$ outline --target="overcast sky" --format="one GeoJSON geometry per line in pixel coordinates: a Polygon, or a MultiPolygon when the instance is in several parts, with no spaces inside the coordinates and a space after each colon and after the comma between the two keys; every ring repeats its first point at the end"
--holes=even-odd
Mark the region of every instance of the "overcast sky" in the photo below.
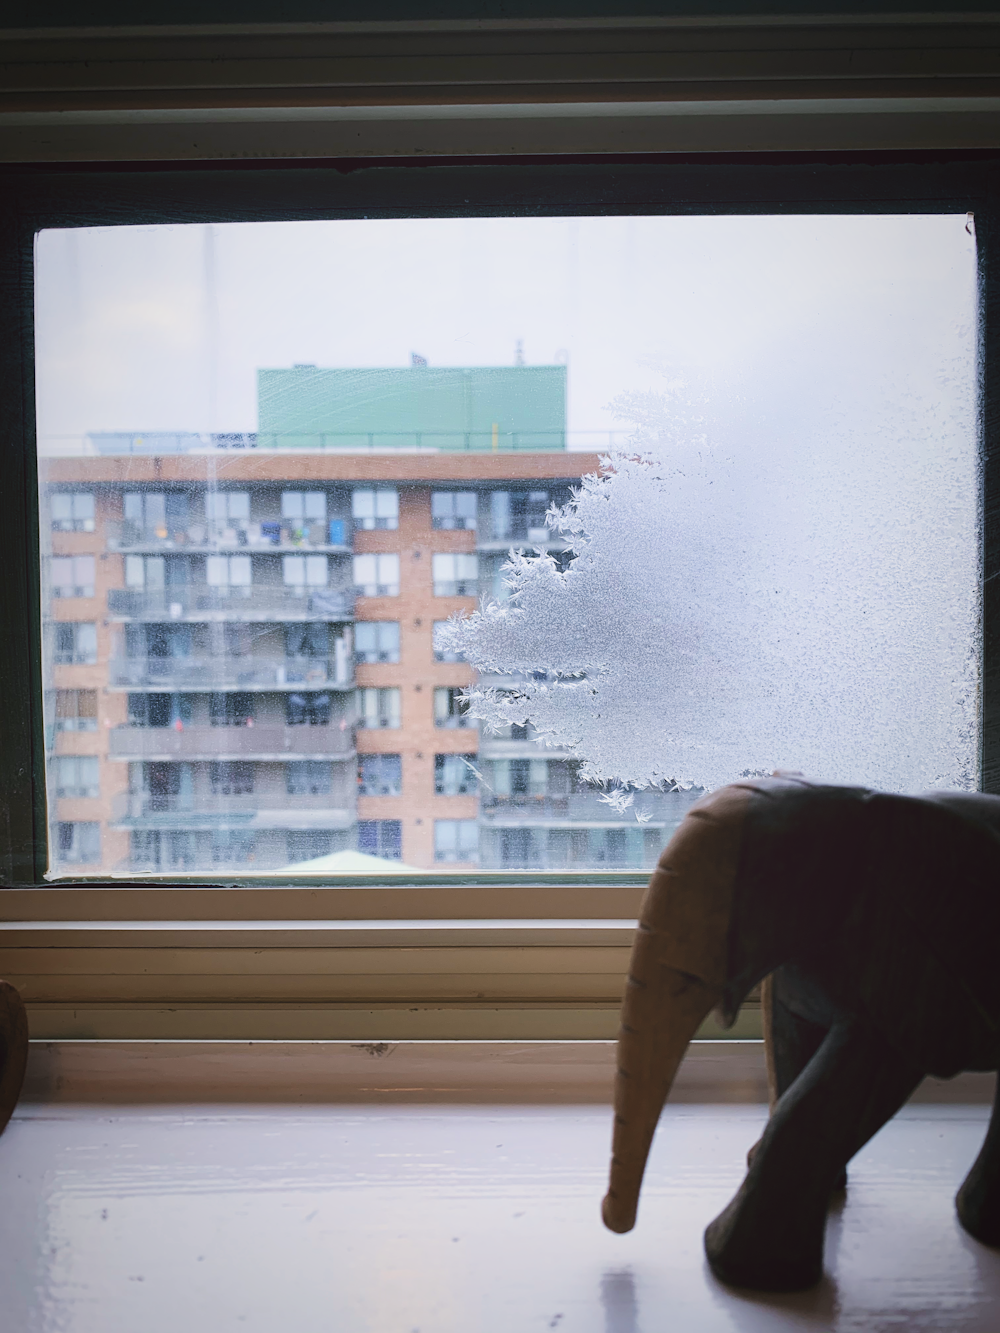
{"type": "Polygon", "coordinates": [[[105,430],[253,430],[256,426],[255,370],[304,363],[335,367],[405,366],[415,351],[437,366],[509,365],[521,339],[527,364],[568,362],[570,431],[622,429],[610,405],[623,390],[659,390],[665,373],[695,374],[728,391],[750,392],[764,414],[786,415],[815,373],[850,396],[858,379],[872,384],[924,366],[936,374],[948,346],[973,318],[974,241],[963,217],[647,217],[354,221],[104,228],[42,232],[37,241],[37,369],[39,428],[42,439],[105,430]]]}

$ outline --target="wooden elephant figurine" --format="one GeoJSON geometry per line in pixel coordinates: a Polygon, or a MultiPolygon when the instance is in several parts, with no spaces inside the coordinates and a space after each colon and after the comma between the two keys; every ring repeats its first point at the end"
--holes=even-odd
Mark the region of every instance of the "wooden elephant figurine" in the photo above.
{"type": "MultiPolygon", "coordinates": [[[[723,787],[693,806],[661,857],[643,901],[622,1010],[610,1184],[603,1205],[604,1222],[617,1233],[633,1227],[643,1173],[658,1117],[688,1043],[713,1007],[731,1024],[751,988],[771,976],[764,1023],[769,1069],[777,1099],[740,1191],[705,1231],[705,1250],[714,1273],[729,1284],[771,1291],[802,1290],[821,1279],[826,1211],[850,1159],[904,1103],[926,1074],[946,1078],[964,1070],[997,1070],[1000,1056],[1000,798],[961,792],[904,797],[775,777],[723,787]]],[[[959,1218],[966,1231],[985,1244],[1000,1245],[1000,1112],[995,1108],[984,1146],[956,1198],[959,1218]]]]}

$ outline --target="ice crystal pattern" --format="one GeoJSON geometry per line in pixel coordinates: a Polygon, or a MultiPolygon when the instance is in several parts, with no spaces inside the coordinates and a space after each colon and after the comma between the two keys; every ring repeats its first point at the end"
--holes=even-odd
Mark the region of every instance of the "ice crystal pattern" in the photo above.
{"type": "Polygon", "coordinates": [[[564,573],[548,550],[510,554],[504,573],[511,596],[441,627],[438,646],[461,652],[483,674],[503,677],[502,689],[481,684],[470,691],[471,711],[489,730],[530,720],[543,744],[566,747],[583,762],[583,776],[609,784],[608,802],[624,815],[628,789],[660,785],[715,787],[751,773],[793,769],[815,779],[899,790],[976,786],[977,590],[974,427],[968,358],[959,358],[927,388],[880,389],[844,408],[789,413],[772,428],[749,403],[691,404],[679,388],[620,401],[619,411],[637,425],[632,445],[602,460],[601,474],[586,477],[569,506],[548,515],[553,537],[570,543],[576,556],[564,573]]]}

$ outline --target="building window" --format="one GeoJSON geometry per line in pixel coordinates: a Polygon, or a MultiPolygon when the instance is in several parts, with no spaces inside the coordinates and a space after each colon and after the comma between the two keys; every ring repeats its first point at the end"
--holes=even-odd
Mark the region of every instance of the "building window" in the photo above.
{"type": "Polygon", "coordinates": [[[398,596],[400,589],[400,560],[398,554],[364,554],[354,556],[353,563],[354,585],[357,594],[363,596],[398,596]]]}
{"type": "Polygon", "coordinates": [[[246,727],[254,725],[255,700],[253,695],[245,691],[223,693],[210,693],[209,698],[209,716],[211,726],[246,727]]]}
{"type": "Polygon", "coordinates": [[[286,764],[286,792],[290,795],[329,795],[332,789],[331,764],[327,761],[293,761],[286,764]]]}
{"type": "Polygon", "coordinates": [[[55,794],[59,797],[97,798],[100,794],[99,758],[95,756],[59,756],[53,761],[54,769],[55,794]]]}
{"type": "Polygon", "coordinates": [[[285,554],[283,558],[283,575],[284,585],[298,589],[301,593],[307,588],[327,588],[329,576],[327,555],[297,555],[285,554]]]}
{"type": "Polygon", "coordinates": [[[358,756],[358,794],[364,796],[398,796],[402,794],[401,756],[397,754],[367,754],[358,756]]]}
{"type": "Polygon", "coordinates": [[[228,796],[253,793],[254,788],[255,766],[253,762],[236,760],[232,761],[213,761],[210,765],[210,781],[212,794],[228,796]]]}
{"type": "Polygon", "coordinates": [[[436,529],[458,529],[475,530],[477,525],[477,496],[476,492],[460,491],[433,491],[432,496],[432,526],[436,529]]]}
{"type": "Polygon", "coordinates": [[[95,528],[95,511],[94,494],[87,492],[54,492],[51,496],[50,506],[52,531],[78,531],[93,532],[95,528]]]}
{"type": "Polygon", "coordinates": [[[368,820],[358,822],[358,850],[364,853],[391,860],[400,860],[402,853],[401,820],[368,820]]]}
{"type": "Polygon", "coordinates": [[[546,515],[551,505],[563,506],[571,499],[571,487],[565,486],[545,489],[494,490],[490,494],[490,512],[487,539],[542,544],[552,541],[553,534],[546,524],[546,515]]]}
{"type": "Polygon", "coordinates": [[[206,584],[216,593],[250,597],[252,581],[252,561],[249,555],[211,555],[206,557],[206,584]]]}
{"type": "Polygon", "coordinates": [[[286,722],[288,726],[315,725],[328,725],[330,720],[331,697],[328,692],[303,692],[290,692],[286,697],[286,722]]]}
{"type": "Polygon", "coordinates": [[[240,867],[250,865],[256,860],[256,848],[255,835],[242,830],[226,829],[214,829],[211,833],[211,856],[213,864],[217,867],[240,867]]]}
{"type": "Polygon", "coordinates": [[[71,557],[53,557],[51,561],[51,583],[53,596],[58,598],[79,597],[93,597],[95,593],[95,557],[91,555],[79,555],[71,557]]]}
{"type": "Polygon", "coordinates": [[[357,723],[358,727],[367,729],[384,728],[399,728],[401,724],[401,690],[395,686],[387,688],[364,688],[356,690],[357,723]]]}
{"type": "Polygon", "coordinates": [[[452,663],[465,661],[464,656],[460,652],[449,650],[442,650],[437,647],[438,636],[436,632],[448,622],[441,620],[433,622],[434,640],[434,660],[437,662],[445,662],[452,663]]]}
{"type": "Polygon", "coordinates": [[[56,850],[59,861],[65,864],[99,864],[101,859],[100,825],[96,822],[57,822],[56,827],[56,850]]]}
{"type": "Polygon", "coordinates": [[[435,861],[445,863],[467,862],[478,863],[478,825],[476,820],[469,820],[435,820],[434,834],[435,850],[435,861]]]}
{"type": "Polygon", "coordinates": [[[392,530],[398,529],[398,492],[396,488],[384,487],[372,490],[368,489],[355,489],[352,494],[352,515],[356,527],[367,530],[379,529],[392,530]]]}
{"type": "Polygon", "coordinates": [[[192,870],[197,868],[196,838],[190,831],[133,830],[130,839],[131,866],[134,870],[149,872],[164,872],[192,870]]]}
{"type": "Polygon", "coordinates": [[[92,622],[58,622],[55,626],[55,638],[54,661],[60,665],[92,665],[97,663],[97,643],[96,624],[92,622]]]}
{"type": "Polygon", "coordinates": [[[476,721],[468,716],[468,702],[464,697],[464,688],[439,687],[434,689],[434,716],[436,727],[457,728],[476,727],[476,721]]]}
{"type": "Polygon", "coordinates": [[[477,757],[474,753],[469,755],[457,754],[435,754],[435,793],[442,795],[469,795],[477,792],[478,784],[476,764],[477,757]]]}
{"type": "Polygon", "coordinates": [[[433,591],[435,596],[475,596],[478,590],[478,557],[474,554],[453,554],[435,553],[432,558],[433,591]]]}
{"type": "Polygon", "coordinates": [[[506,758],[491,761],[490,777],[493,794],[496,798],[504,799],[522,797],[541,797],[548,793],[548,761],[544,759],[522,758],[506,758]]]}
{"type": "Polygon", "coordinates": [[[356,622],[355,627],[355,659],[357,663],[371,664],[384,663],[398,663],[400,659],[400,630],[399,623],[394,621],[378,621],[374,622],[356,622]]]}
{"type": "Polygon", "coordinates": [[[330,855],[333,850],[334,837],[330,832],[319,830],[297,830],[286,833],[286,855],[291,866],[330,855]]]}
{"type": "Polygon", "coordinates": [[[227,491],[207,490],[205,496],[205,506],[206,518],[214,533],[224,540],[228,538],[235,542],[239,529],[245,530],[250,518],[250,495],[248,491],[227,491]]]}
{"type": "Polygon", "coordinates": [[[189,521],[189,498],[186,492],[128,491],[123,494],[123,511],[124,523],[121,535],[121,544],[126,546],[147,542],[184,541],[188,538],[189,521]]]}
{"type": "MultiPolygon", "coordinates": [[[[158,693],[128,693],[128,725],[134,727],[164,728],[171,727],[181,732],[192,721],[192,696],[188,694],[158,693]]],[[[212,712],[213,719],[225,714],[225,704],[221,703],[227,696],[213,696],[217,702],[212,712]]],[[[224,721],[213,720],[213,725],[227,725],[224,721]]]]}
{"type": "Polygon", "coordinates": [[[97,714],[97,690],[56,690],[55,725],[57,731],[96,731],[98,723],[97,714]]]}
{"type": "Polygon", "coordinates": [[[327,511],[327,496],[325,491],[282,491],[281,510],[282,518],[292,520],[322,521],[326,519],[327,511]]]}

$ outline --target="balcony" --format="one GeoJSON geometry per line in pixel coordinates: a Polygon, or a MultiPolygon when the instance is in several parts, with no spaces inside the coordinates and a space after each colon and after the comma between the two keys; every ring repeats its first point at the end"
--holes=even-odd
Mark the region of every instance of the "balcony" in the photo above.
{"type": "Polygon", "coordinates": [[[485,826],[512,827],[539,825],[551,826],[630,827],[660,829],[672,829],[680,822],[689,806],[702,794],[696,793],[645,794],[636,792],[634,804],[621,815],[596,792],[573,793],[565,796],[523,794],[502,796],[483,791],[480,801],[480,819],[485,826]],[[650,819],[640,826],[635,819],[636,811],[652,815],[650,819]]]}
{"type": "Polygon", "coordinates": [[[186,657],[160,656],[110,659],[108,663],[108,682],[111,687],[139,690],[182,690],[187,692],[312,690],[317,689],[349,690],[354,688],[354,667],[346,654],[341,658],[270,658],[218,654],[186,657]]]}
{"type": "Polygon", "coordinates": [[[324,726],[188,726],[179,731],[173,727],[147,727],[118,726],[109,732],[109,758],[121,760],[213,760],[254,759],[264,761],[279,761],[304,758],[313,759],[350,760],[356,755],[353,728],[335,722],[324,726]]]}
{"type": "Polygon", "coordinates": [[[301,522],[272,515],[259,521],[234,523],[230,525],[204,522],[177,523],[168,521],[149,524],[130,521],[109,522],[106,526],[108,550],[141,551],[209,552],[235,550],[279,553],[306,550],[333,553],[348,553],[353,547],[353,525],[350,519],[331,519],[301,522]]]}
{"type": "Polygon", "coordinates": [[[312,830],[344,830],[354,824],[356,817],[353,807],[348,808],[342,795],[335,793],[320,795],[293,795],[279,791],[225,796],[209,792],[172,795],[163,793],[133,792],[119,793],[112,801],[112,824],[122,828],[193,830],[236,828],[247,831],[269,829],[312,830]]]}
{"type": "Polygon", "coordinates": [[[158,590],[114,589],[108,590],[108,611],[118,620],[183,621],[225,620],[260,623],[270,621],[345,621],[353,618],[354,601],[351,589],[247,585],[213,589],[205,584],[158,590]]]}

